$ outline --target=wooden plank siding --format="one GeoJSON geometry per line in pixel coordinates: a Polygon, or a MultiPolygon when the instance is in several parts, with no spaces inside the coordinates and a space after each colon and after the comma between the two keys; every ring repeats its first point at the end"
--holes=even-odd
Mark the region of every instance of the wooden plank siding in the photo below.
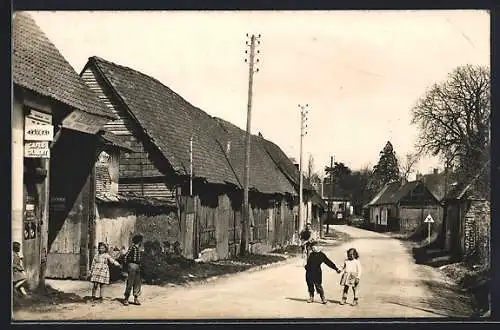
{"type": "Polygon", "coordinates": [[[146,197],[163,198],[170,199],[175,198],[175,193],[172,192],[173,187],[168,187],[165,183],[165,177],[154,164],[150,155],[146,150],[146,146],[137,138],[145,136],[139,130],[131,117],[122,106],[120,102],[103,80],[95,71],[95,68],[89,66],[82,74],[82,78],[89,87],[97,94],[99,99],[103,102],[112,113],[120,118],[114,121],[108,122],[104,127],[105,130],[123,137],[129,141],[130,147],[139,152],[121,153],[119,164],[119,193],[134,193],[146,197]],[[153,180],[145,180],[148,178],[153,178],[153,180]]]}

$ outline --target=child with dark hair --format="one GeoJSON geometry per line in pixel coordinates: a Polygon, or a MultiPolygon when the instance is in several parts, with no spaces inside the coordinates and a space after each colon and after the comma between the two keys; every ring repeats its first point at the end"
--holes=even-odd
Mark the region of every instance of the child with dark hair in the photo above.
{"type": "Polygon", "coordinates": [[[352,305],[355,306],[358,304],[358,287],[361,275],[361,265],[358,259],[359,255],[356,249],[350,248],[347,252],[347,258],[344,263],[343,268],[343,273],[341,278],[340,285],[343,286],[343,291],[342,300],[340,304],[343,305],[346,303],[349,290],[349,288],[352,288],[353,294],[353,301],[352,305]]]}
{"type": "Polygon", "coordinates": [[[125,256],[125,261],[127,265],[128,274],[124,296],[124,305],[129,305],[129,297],[132,291],[133,292],[134,300],[134,305],[141,305],[141,304],[138,298],[141,293],[141,265],[143,254],[140,248],[143,241],[143,236],[139,234],[133,236],[132,240],[132,244],[125,256]]]}
{"type": "Polygon", "coordinates": [[[322,275],[321,264],[325,263],[329,267],[340,273],[340,269],[322,252],[317,245],[317,242],[314,241],[310,243],[311,251],[307,259],[307,262],[305,266],[306,272],[306,282],[308,289],[310,299],[307,301],[311,304],[314,300],[314,293],[315,289],[320,296],[323,304],[327,303],[322,285],[322,275]]]}
{"type": "Polygon", "coordinates": [[[23,263],[23,259],[20,253],[21,247],[20,242],[13,242],[12,249],[13,247],[12,258],[12,278],[14,289],[18,290],[22,295],[26,296],[27,292],[25,286],[27,278],[23,263]]]}
{"type": "Polygon", "coordinates": [[[92,298],[95,302],[97,300],[102,301],[103,297],[104,290],[104,285],[109,284],[110,277],[110,273],[109,264],[113,264],[119,268],[120,264],[108,254],[108,248],[106,244],[101,241],[98,245],[98,253],[94,256],[91,267],[91,277],[90,279],[93,284],[92,291],[92,298]],[[100,295],[99,297],[96,295],[98,290],[100,295]]]}

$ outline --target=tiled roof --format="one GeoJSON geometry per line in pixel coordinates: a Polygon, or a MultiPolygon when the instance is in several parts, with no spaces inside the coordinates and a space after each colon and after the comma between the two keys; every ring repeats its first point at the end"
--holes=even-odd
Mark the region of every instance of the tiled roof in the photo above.
{"type": "MultiPolygon", "coordinates": [[[[283,152],[281,148],[272,142],[263,138],[260,139],[265,149],[271,157],[275,163],[282,172],[294,185],[297,190],[299,189],[299,181],[300,177],[299,171],[287,155],[283,152]]],[[[303,189],[305,190],[314,191],[314,188],[307,179],[308,178],[303,177],[303,189]]]]}
{"type": "Polygon", "coordinates": [[[389,204],[393,203],[397,196],[399,196],[398,191],[399,191],[401,186],[399,182],[393,182],[386,184],[382,189],[372,200],[368,205],[369,206],[373,206],[385,204],[389,204]]]}
{"type": "MultiPolygon", "coordinates": [[[[263,193],[284,193],[295,194],[295,190],[293,186],[284,175],[270,157],[264,148],[260,137],[252,135],[250,146],[250,176],[249,187],[256,189],[263,193]]],[[[240,182],[244,183],[244,170],[246,150],[245,143],[246,132],[234,125],[226,121],[219,118],[213,118],[219,123],[226,133],[223,141],[220,141],[225,147],[226,154],[229,161],[240,182]]]]}
{"type": "Polygon", "coordinates": [[[113,134],[113,133],[106,131],[102,131],[102,135],[101,133],[100,136],[103,142],[112,146],[120,148],[130,152],[138,152],[140,151],[135,149],[130,146],[130,142],[126,140],[123,136],[113,134]]]}
{"type": "Polygon", "coordinates": [[[132,207],[144,206],[155,207],[178,208],[174,201],[169,200],[165,199],[161,199],[150,197],[146,197],[138,196],[131,194],[127,195],[121,194],[115,194],[104,192],[99,192],[99,190],[96,194],[96,200],[98,203],[121,204],[128,205],[132,207]]]}
{"type": "Polygon", "coordinates": [[[445,190],[446,178],[444,173],[440,173],[434,174],[435,173],[431,174],[423,175],[422,179],[421,179],[429,190],[438,200],[442,200],[444,198],[445,190]]]}
{"type": "Polygon", "coordinates": [[[388,204],[396,204],[409,193],[417,187],[418,185],[423,184],[426,189],[439,201],[435,195],[427,187],[422,181],[417,180],[409,182],[401,186],[400,182],[393,182],[386,184],[382,190],[372,200],[367,206],[372,206],[388,204]]]}
{"type": "Polygon", "coordinates": [[[239,186],[238,181],[225,157],[223,149],[216,139],[224,135],[221,127],[213,118],[203,111],[195,107],[157,80],[130,68],[115,64],[97,57],[91,57],[88,62],[95,66],[104,78],[130,111],[133,117],[151,140],[155,144],[179,175],[189,175],[189,141],[193,133],[193,171],[195,177],[203,178],[214,183],[231,183],[239,186]]]}
{"type": "Polygon", "coordinates": [[[41,30],[29,14],[22,12],[18,12],[14,14],[12,25],[12,69],[13,83],[82,111],[115,120],[115,116],[106,111],[105,106],[82,80],[78,74],[41,30]]]}

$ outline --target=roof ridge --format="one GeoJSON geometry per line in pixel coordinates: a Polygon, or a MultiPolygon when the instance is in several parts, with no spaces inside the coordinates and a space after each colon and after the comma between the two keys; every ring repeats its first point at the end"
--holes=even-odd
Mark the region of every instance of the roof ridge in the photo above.
{"type": "Polygon", "coordinates": [[[143,77],[153,81],[159,84],[163,87],[167,89],[174,95],[182,100],[190,106],[208,116],[213,117],[210,114],[199,107],[194,105],[178,93],[164,83],[158,79],[151,75],[146,74],[138,70],[131,67],[115,63],[115,62],[108,60],[96,55],[89,57],[89,59],[98,62],[103,62],[107,64],[139,75],[143,77]]]}

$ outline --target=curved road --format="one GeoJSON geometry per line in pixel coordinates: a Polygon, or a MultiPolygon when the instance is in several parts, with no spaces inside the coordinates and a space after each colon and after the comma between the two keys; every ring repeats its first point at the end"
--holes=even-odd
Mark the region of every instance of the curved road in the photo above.
{"type": "MultiPolygon", "coordinates": [[[[346,226],[334,226],[336,230],[348,233],[354,240],[341,246],[322,249],[335,262],[341,264],[345,257],[345,251],[350,247],[357,248],[363,268],[363,274],[360,284],[360,302],[358,306],[338,305],[342,290],[338,283],[341,277],[332,270],[323,265],[323,276],[324,286],[329,304],[323,305],[318,302],[311,304],[305,302],[308,295],[304,278],[303,260],[294,258],[281,265],[254,272],[246,272],[219,279],[209,283],[195,285],[191,287],[167,287],[145,286],[143,295],[142,306],[122,306],[119,302],[110,300],[95,306],[84,304],[61,305],[50,311],[37,313],[21,311],[14,315],[15,319],[51,319],[55,320],[68,319],[108,319],[121,320],[144,319],[202,319],[239,318],[378,318],[437,317],[467,317],[471,315],[470,299],[454,286],[436,269],[426,266],[415,264],[410,254],[400,241],[381,234],[346,226]]],[[[120,298],[123,288],[119,286],[114,291],[110,288],[106,294],[120,298]]]]}

